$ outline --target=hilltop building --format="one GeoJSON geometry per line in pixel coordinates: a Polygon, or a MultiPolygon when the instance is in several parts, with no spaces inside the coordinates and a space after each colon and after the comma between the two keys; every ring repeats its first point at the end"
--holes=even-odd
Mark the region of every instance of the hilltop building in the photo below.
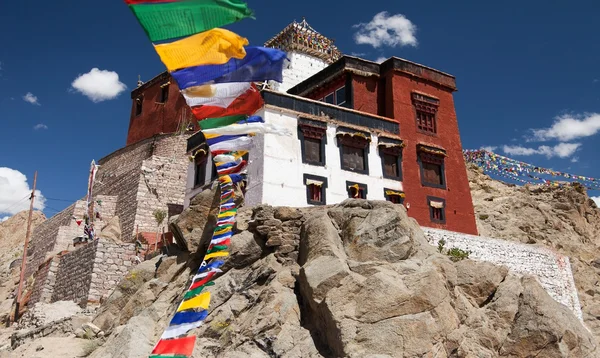
{"type": "MultiPolygon", "coordinates": [[[[287,129],[291,136],[257,135],[254,150],[250,151],[246,191],[246,206],[264,203],[276,206],[300,206],[335,204],[349,197],[391,201],[407,208],[408,214],[424,226],[472,234],[477,232],[453,100],[456,84],[453,76],[425,66],[394,57],[380,64],[354,57],[342,55],[331,40],[318,33],[304,21],[294,22],[265,44],[287,51],[290,62],[285,65],[282,84],[262,84],[265,105],[257,113],[267,122],[287,129]]],[[[37,227],[32,236],[28,257],[26,277],[34,276],[33,286],[28,288],[31,303],[73,300],[86,304],[101,301],[140,256],[133,242],[140,238],[151,238],[159,228],[153,217],[154,210],[165,210],[169,217],[178,214],[194,195],[206,189],[214,178],[212,159],[198,150],[205,144],[202,134],[175,81],[165,72],[145,83],[140,82],[131,94],[132,102],[126,146],[100,160],[94,197],[101,215],[95,228],[98,233],[105,227],[119,227],[118,240],[97,239],[92,242],[75,245],[73,240],[83,234],[83,227],[76,222],[86,213],[86,201],[79,201],[37,227]]]]}

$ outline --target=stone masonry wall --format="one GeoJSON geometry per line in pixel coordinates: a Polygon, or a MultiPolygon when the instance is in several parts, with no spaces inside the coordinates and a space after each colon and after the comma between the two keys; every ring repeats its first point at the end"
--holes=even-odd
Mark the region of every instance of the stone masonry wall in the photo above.
{"type": "Polygon", "coordinates": [[[36,282],[34,282],[32,290],[32,294],[30,298],[29,305],[31,306],[36,303],[39,302],[42,295],[50,268],[52,260],[50,259],[40,265],[35,278],[36,282]]]}
{"type": "Polygon", "coordinates": [[[99,303],[108,296],[117,283],[125,276],[135,261],[135,244],[118,245],[101,239],[97,241],[96,254],[94,261],[88,298],[88,303],[99,303]]]}
{"type": "Polygon", "coordinates": [[[55,245],[57,235],[61,226],[68,226],[72,220],[75,203],[61,212],[50,218],[36,227],[32,235],[28,251],[27,267],[26,268],[25,277],[27,278],[34,274],[42,263],[46,260],[46,254],[53,250],[55,245]]]}
{"type": "MultiPolygon", "coordinates": [[[[139,227],[140,232],[148,231],[153,232],[158,228],[153,214],[158,208],[168,212],[168,204],[184,205],[184,201],[189,160],[185,152],[187,141],[186,136],[170,137],[162,141],[155,147],[155,155],[143,162],[137,195],[138,208],[136,212],[135,222],[139,227]]],[[[167,224],[166,218],[162,226],[167,224]]]]}
{"type": "Polygon", "coordinates": [[[464,234],[436,229],[422,228],[430,244],[437,246],[440,239],[446,240],[445,248],[455,247],[464,250],[472,251],[469,258],[506,266],[512,271],[518,274],[529,274],[536,278],[553,299],[571,309],[578,318],[582,320],[582,313],[571,269],[569,258],[554,252],[546,248],[489,238],[464,234]]]}
{"type": "Polygon", "coordinates": [[[90,286],[98,242],[96,240],[79,248],[75,251],[69,252],[61,256],[55,283],[51,299],[51,302],[66,300],[72,300],[86,307],[90,286]]]}

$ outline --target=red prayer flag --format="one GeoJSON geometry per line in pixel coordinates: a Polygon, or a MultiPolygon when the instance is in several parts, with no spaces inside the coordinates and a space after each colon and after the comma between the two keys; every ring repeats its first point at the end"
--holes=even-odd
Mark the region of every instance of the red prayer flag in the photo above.
{"type": "Polygon", "coordinates": [[[193,290],[211,281],[212,277],[217,273],[213,272],[212,272],[207,275],[207,276],[196,282],[189,288],[189,291],[193,290]]]}
{"type": "Polygon", "coordinates": [[[209,118],[218,118],[227,116],[244,115],[252,115],[264,105],[264,102],[260,93],[253,83],[252,88],[234,100],[230,106],[226,108],[214,106],[202,106],[192,107],[192,111],[197,119],[201,120],[209,118]]]}
{"type": "Polygon", "coordinates": [[[185,338],[160,340],[152,352],[152,354],[167,354],[180,355],[191,356],[194,348],[196,336],[183,337],[185,338]]]}

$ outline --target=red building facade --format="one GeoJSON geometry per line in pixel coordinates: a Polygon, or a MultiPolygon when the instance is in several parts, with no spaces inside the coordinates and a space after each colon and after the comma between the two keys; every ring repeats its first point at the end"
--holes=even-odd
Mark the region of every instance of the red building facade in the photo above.
{"type": "Polygon", "coordinates": [[[402,181],[405,195],[404,203],[410,216],[416,219],[420,225],[477,235],[473,204],[469,186],[453,99],[453,93],[456,89],[455,77],[434,69],[398,58],[391,58],[381,64],[350,57],[344,57],[319,73],[290,89],[288,93],[347,107],[359,111],[391,118],[398,122],[400,133],[404,146],[401,156],[402,181]]]}

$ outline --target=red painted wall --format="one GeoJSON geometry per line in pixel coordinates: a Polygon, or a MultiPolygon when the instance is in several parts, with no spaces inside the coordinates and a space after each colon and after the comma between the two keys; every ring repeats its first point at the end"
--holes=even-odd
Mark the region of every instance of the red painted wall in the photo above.
{"type": "Polygon", "coordinates": [[[342,75],[330,82],[313,90],[305,95],[304,97],[312,99],[317,100],[323,99],[327,94],[334,93],[338,89],[345,85],[346,77],[342,75]]]}
{"type": "Polygon", "coordinates": [[[127,146],[160,133],[171,133],[177,131],[179,123],[183,117],[188,119],[196,126],[196,122],[179,89],[175,81],[167,77],[166,79],[159,81],[153,81],[141,87],[139,91],[135,90],[132,94],[132,103],[127,141],[127,146]],[[161,85],[170,80],[168,100],[164,103],[160,103],[161,97],[161,85]],[[135,116],[136,106],[136,98],[143,95],[142,112],[139,116],[135,116]]]}
{"type": "Polygon", "coordinates": [[[469,184],[462,149],[457,119],[451,90],[401,73],[395,73],[386,76],[386,81],[390,80],[391,84],[388,88],[386,104],[391,102],[390,111],[386,114],[400,123],[400,136],[404,139],[406,146],[403,151],[403,185],[406,196],[404,204],[410,204],[408,211],[409,215],[414,218],[423,226],[447,229],[453,231],[473,234],[477,234],[477,230],[469,184]],[[447,154],[444,164],[445,170],[446,189],[426,187],[421,184],[420,167],[417,161],[417,144],[429,144],[444,148],[447,154]],[[440,100],[436,119],[437,125],[437,135],[427,135],[416,130],[416,115],[411,96],[413,90],[428,94],[440,100]],[[431,223],[427,195],[446,199],[445,213],[446,217],[446,225],[431,223]]]}
{"type": "Polygon", "coordinates": [[[380,97],[386,93],[382,92],[380,96],[379,78],[375,77],[367,77],[356,75],[352,75],[352,88],[354,96],[353,99],[354,104],[353,108],[359,111],[377,115],[381,115],[379,108],[380,102],[380,97]]]}

